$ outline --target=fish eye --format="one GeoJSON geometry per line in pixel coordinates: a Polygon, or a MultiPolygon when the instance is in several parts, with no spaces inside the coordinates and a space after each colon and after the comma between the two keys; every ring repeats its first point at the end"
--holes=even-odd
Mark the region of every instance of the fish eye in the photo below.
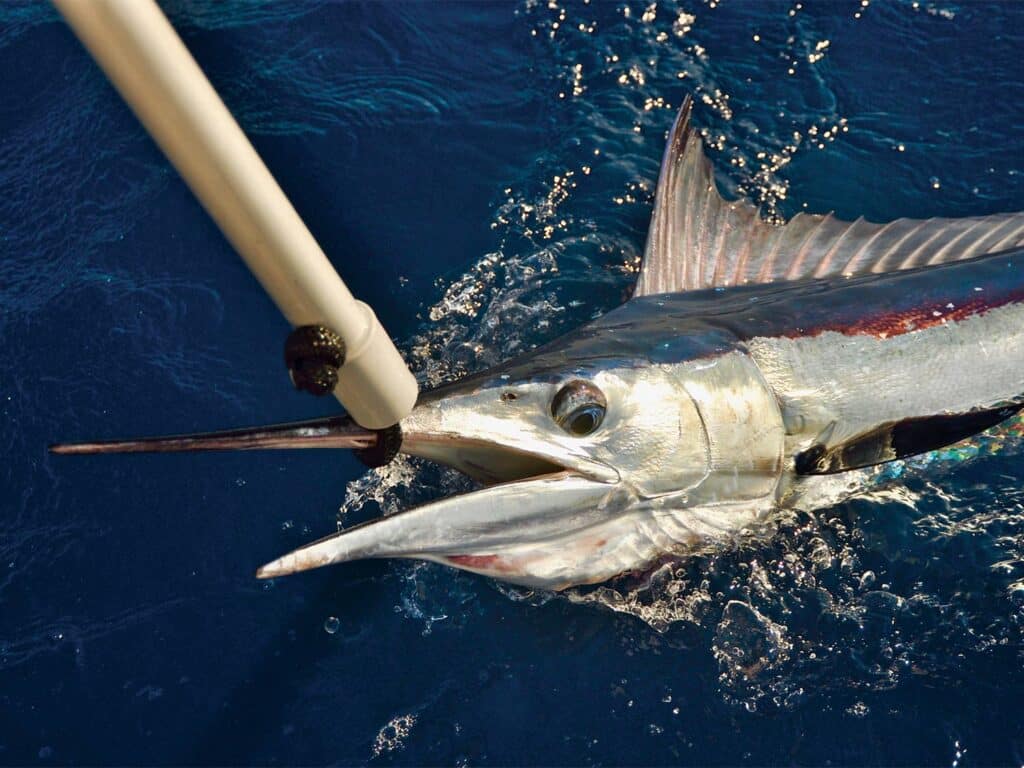
{"type": "Polygon", "coordinates": [[[563,386],[554,397],[551,404],[551,414],[560,427],[573,436],[582,437],[589,435],[599,428],[605,415],[607,406],[603,392],[592,383],[581,380],[574,380],[563,386]]]}

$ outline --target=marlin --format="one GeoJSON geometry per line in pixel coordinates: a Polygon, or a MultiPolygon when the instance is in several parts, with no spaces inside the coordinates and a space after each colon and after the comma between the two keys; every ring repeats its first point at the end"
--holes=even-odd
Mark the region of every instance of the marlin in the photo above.
{"type": "MultiPolygon", "coordinates": [[[[748,200],[725,201],[719,193],[686,100],[668,136],[639,280],[629,302],[530,354],[422,395],[401,426],[400,452],[451,466],[479,482],[480,489],[344,529],[260,567],[257,577],[268,578],[364,558],[412,558],[431,561],[526,586],[556,590],[647,570],[656,561],[727,542],[775,512],[813,499],[815,481],[931,451],[972,436],[1015,415],[1024,405],[1024,213],[958,219],[896,220],[885,224],[800,213],[783,226],[771,225],[748,200]]],[[[311,447],[378,449],[384,437],[340,416],[316,421],[179,437],[53,446],[57,453],[311,447]]]]}

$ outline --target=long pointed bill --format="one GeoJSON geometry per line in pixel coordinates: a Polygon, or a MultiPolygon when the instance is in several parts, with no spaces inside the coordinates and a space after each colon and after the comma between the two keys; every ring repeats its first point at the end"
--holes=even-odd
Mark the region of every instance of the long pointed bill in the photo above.
{"type": "Polygon", "coordinates": [[[364,429],[346,415],[312,420],[259,427],[164,437],[127,440],[57,444],[50,447],[51,452],[59,454],[87,454],[141,452],[160,452],[316,448],[365,449],[376,446],[378,436],[376,432],[364,429]]]}
{"type": "Polygon", "coordinates": [[[328,565],[367,558],[406,557],[432,560],[519,583],[551,585],[550,574],[539,574],[532,553],[566,546],[559,542],[577,542],[587,537],[580,533],[600,524],[614,514],[614,486],[567,471],[499,485],[461,496],[449,498],[354,527],[302,547],[258,569],[257,577],[271,578],[328,565]]]}

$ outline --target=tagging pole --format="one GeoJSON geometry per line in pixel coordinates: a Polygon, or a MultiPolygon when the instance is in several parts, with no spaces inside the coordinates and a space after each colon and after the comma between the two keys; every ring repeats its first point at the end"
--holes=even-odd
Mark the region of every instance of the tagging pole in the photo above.
{"type": "Polygon", "coordinates": [[[372,430],[394,426],[411,411],[418,393],[417,383],[371,308],[354,298],[154,0],[52,0],[60,12],[292,325],[321,325],[339,334],[345,345],[345,358],[334,393],[358,424],[372,430]]]}

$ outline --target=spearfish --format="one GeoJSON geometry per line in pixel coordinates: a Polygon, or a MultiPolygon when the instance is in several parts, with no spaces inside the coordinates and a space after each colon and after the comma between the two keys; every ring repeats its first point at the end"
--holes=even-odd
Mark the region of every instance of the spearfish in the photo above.
{"type": "MultiPolygon", "coordinates": [[[[337,532],[259,568],[261,579],[364,558],[413,558],[437,562],[514,583],[556,590],[645,569],[658,559],[729,540],[777,510],[805,502],[822,476],[857,470],[948,446],[1010,418],[1024,403],[1024,213],[958,219],[896,220],[885,224],[800,213],[782,227],[767,223],[748,200],[724,201],[691,121],[687,98],[668,136],[641,272],[632,298],[622,306],[528,355],[422,395],[413,412],[401,422],[401,452],[454,467],[482,484],[481,488],[337,532]]],[[[58,453],[312,447],[372,448],[380,437],[343,416],[311,422],[171,438],[55,446],[58,453]]]]}

